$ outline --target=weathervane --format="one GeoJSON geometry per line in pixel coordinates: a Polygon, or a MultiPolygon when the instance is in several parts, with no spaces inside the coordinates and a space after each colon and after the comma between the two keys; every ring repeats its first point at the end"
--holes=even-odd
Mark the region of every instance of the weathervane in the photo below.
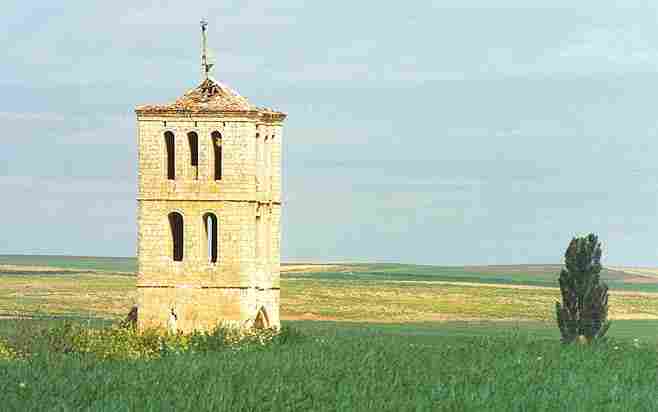
{"type": "Polygon", "coordinates": [[[214,64],[208,63],[207,52],[207,39],[206,30],[208,23],[204,18],[200,22],[202,33],[202,69],[204,77],[204,80],[208,80],[210,71],[214,64]]]}

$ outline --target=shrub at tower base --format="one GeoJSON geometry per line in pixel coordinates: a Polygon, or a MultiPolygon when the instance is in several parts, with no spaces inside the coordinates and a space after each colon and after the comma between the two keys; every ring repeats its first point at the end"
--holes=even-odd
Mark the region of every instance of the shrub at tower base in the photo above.
{"type": "Polygon", "coordinates": [[[580,343],[590,343],[603,338],[611,325],[607,318],[608,312],[608,287],[604,282],[600,282],[601,260],[601,246],[596,235],[590,234],[584,237],[573,237],[565,253],[565,268],[560,271],[559,282],[561,292],[562,302],[556,302],[556,309],[557,321],[563,343],[570,343],[576,341],[580,343]]]}

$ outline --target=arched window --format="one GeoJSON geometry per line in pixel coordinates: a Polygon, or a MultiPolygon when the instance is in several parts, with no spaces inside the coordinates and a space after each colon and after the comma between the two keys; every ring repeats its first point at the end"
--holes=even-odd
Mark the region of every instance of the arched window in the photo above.
{"type": "Polygon", "coordinates": [[[175,139],[174,134],[170,131],[166,131],[164,134],[166,150],[167,164],[167,177],[170,181],[175,179],[175,139]]]}
{"type": "Polygon", "coordinates": [[[168,215],[172,239],[172,256],[174,261],[183,261],[184,234],[183,217],[179,212],[173,212],[168,215]]]}
{"type": "Polygon", "coordinates": [[[212,144],[213,148],[214,160],[214,180],[222,180],[222,136],[218,131],[214,131],[211,135],[212,144]]]}
{"type": "Polygon", "coordinates": [[[192,175],[194,179],[198,179],[198,136],[196,132],[192,131],[188,133],[188,139],[190,151],[190,162],[192,169],[192,175]]]}
{"type": "Polygon", "coordinates": [[[219,233],[218,220],[216,216],[212,213],[206,213],[203,217],[203,221],[205,229],[206,239],[206,249],[209,263],[216,263],[218,260],[218,256],[219,244],[218,237],[219,233]]]}

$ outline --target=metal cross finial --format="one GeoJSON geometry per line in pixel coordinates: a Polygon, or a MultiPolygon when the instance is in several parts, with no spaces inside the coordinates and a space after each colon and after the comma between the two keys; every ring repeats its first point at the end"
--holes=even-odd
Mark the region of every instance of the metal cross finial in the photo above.
{"type": "Polygon", "coordinates": [[[206,30],[208,23],[204,18],[200,22],[202,33],[202,69],[204,77],[204,80],[207,80],[209,76],[209,73],[214,64],[208,63],[207,52],[207,41],[206,30]]]}

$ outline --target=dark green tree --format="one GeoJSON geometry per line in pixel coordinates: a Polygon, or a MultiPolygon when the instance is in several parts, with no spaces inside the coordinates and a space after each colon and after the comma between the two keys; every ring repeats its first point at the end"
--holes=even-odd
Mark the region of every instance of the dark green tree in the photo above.
{"type": "Polygon", "coordinates": [[[607,318],[608,312],[608,287],[605,283],[600,281],[601,261],[601,245],[596,235],[590,234],[584,237],[573,237],[565,253],[565,267],[561,271],[559,278],[562,302],[556,302],[556,310],[557,322],[563,343],[570,343],[578,339],[590,342],[603,338],[611,325],[607,318]]]}

